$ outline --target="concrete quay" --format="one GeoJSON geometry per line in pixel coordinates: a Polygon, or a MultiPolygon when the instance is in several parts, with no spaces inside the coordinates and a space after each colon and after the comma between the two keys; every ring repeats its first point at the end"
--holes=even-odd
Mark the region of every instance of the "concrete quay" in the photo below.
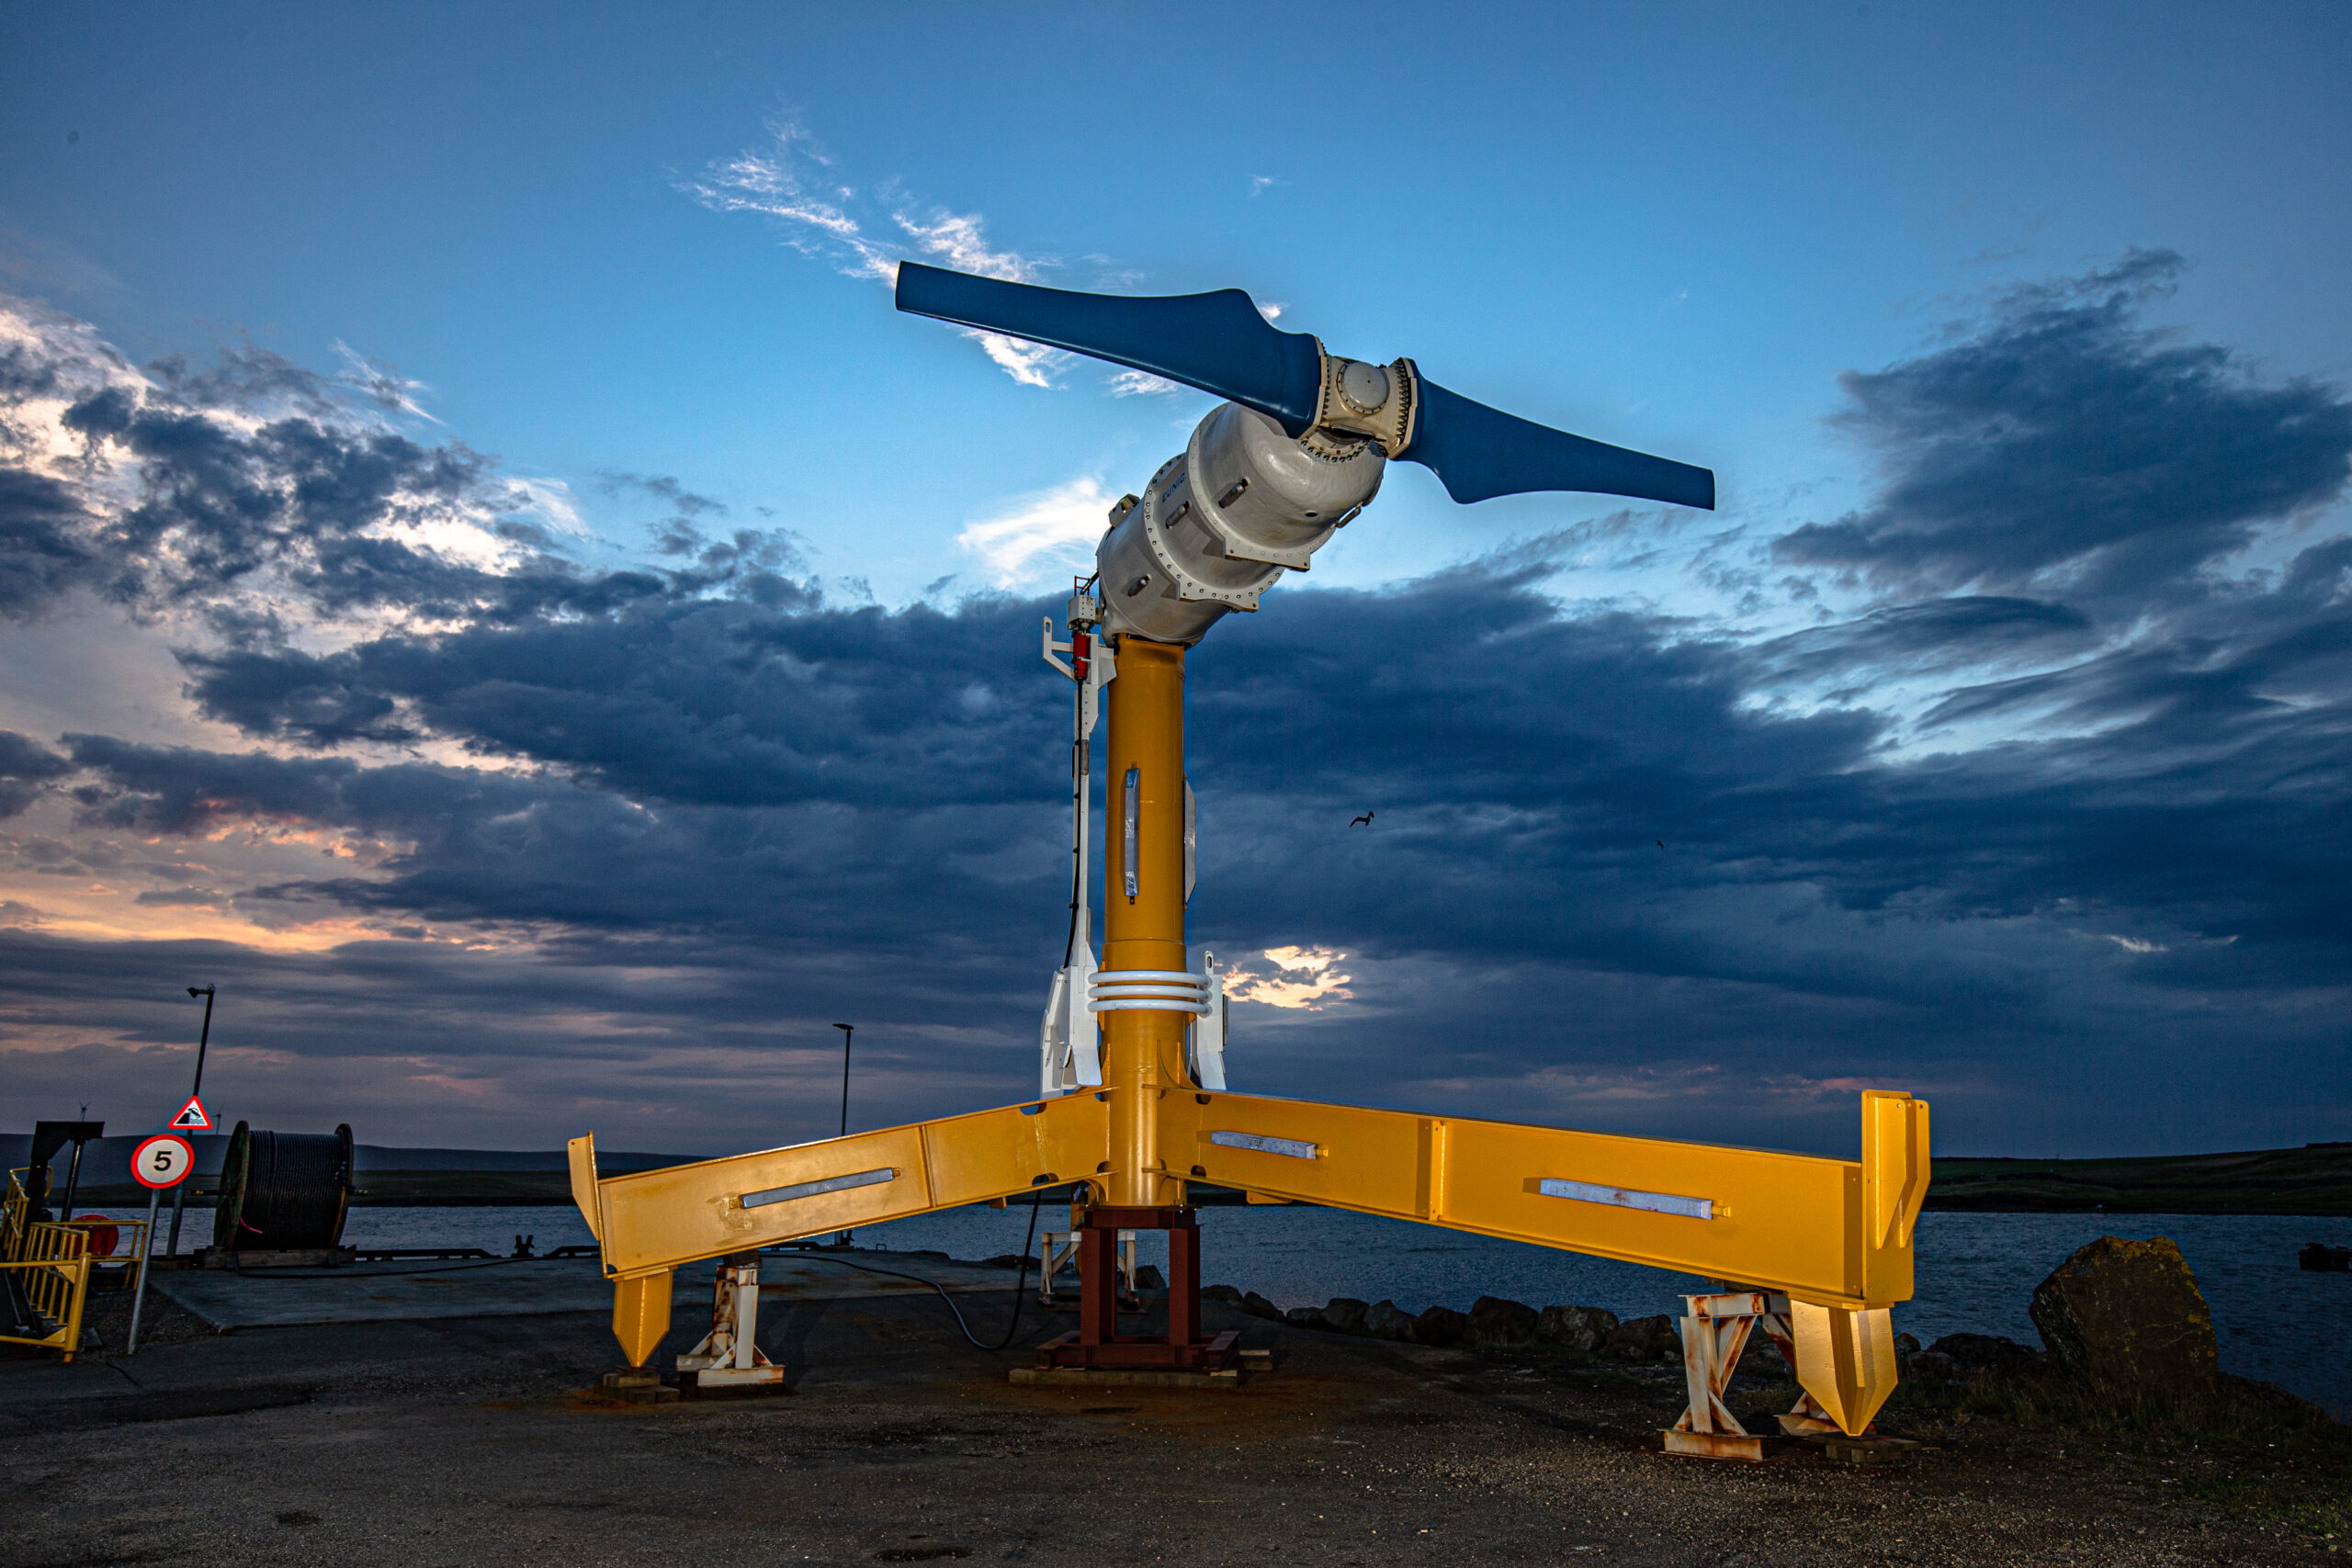
{"type": "MultiPolygon", "coordinates": [[[[972,1349],[936,1295],[808,1262],[763,1307],[761,1346],[788,1371],[792,1393],[767,1400],[624,1404],[592,1392],[616,1362],[593,1263],[486,1269],[473,1302],[357,1269],[309,1297],[396,1295],[345,1321],[271,1323],[222,1334],[186,1304],[149,1303],[159,1337],[136,1357],[0,1360],[0,1565],[117,1563],[559,1564],[880,1562],[1442,1564],[1602,1562],[1662,1565],[2299,1563],[2344,1561],[2289,1511],[2233,1505],[2183,1456],[1899,1410],[1886,1425],[1928,1439],[1898,1463],[1851,1468],[1795,1444],[1758,1466],[1668,1459],[1655,1450],[1681,1398],[1676,1371],[1385,1343],[1270,1324],[1208,1303],[1209,1325],[1272,1352],[1273,1368],[1236,1392],[1013,1385],[1006,1374],[1029,1358],[972,1349]],[[557,1310],[481,1311],[482,1294],[557,1310]]],[[[1012,1276],[930,1260],[984,1337],[1001,1334],[1012,1276]]],[[[273,1281],[220,1275],[253,1300],[192,1303],[229,1319],[310,1314],[268,1306],[273,1281]]],[[[698,1335],[707,1307],[684,1286],[665,1358],[698,1335]]],[[[1032,1347],[1069,1323],[1031,1301],[1018,1344],[1032,1347]]],[[[1743,1410],[1790,1395],[1761,1384],[1737,1392],[1743,1410]]],[[[119,1303],[97,1314],[100,1333],[119,1345],[119,1303]]]]}

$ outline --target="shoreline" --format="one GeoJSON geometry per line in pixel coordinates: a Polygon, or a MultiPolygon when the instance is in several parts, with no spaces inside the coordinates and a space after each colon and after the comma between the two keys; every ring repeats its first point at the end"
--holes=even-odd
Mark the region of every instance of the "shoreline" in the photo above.
{"type": "MultiPolygon", "coordinates": [[[[1939,1157],[1934,1162],[1926,1210],[1956,1213],[2168,1214],[2327,1219],[2352,1218],[2352,1143],[2330,1143],[2299,1148],[2112,1158],[1939,1157]]],[[[570,1206],[569,1172],[560,1153],[482,1151],[481,1167],[360,1168],[355,1174],[352,1207],[402,1207],[570,1206]],[[545,1160],[539,1168],[521,1168],[523,1159],[545,1160]]],[[[85,1181],[76,1193],[76,1203],[106,1208],[146,1204],[147,1191],[125,1181],[85,1181]]],[[[1194,1206],[1220,1206],[1246,1201],[1239,1191],[1194,1183],[1194,1206]]],[[[188,1197],[207,1200],[201,1170],[188,1197]]]]}

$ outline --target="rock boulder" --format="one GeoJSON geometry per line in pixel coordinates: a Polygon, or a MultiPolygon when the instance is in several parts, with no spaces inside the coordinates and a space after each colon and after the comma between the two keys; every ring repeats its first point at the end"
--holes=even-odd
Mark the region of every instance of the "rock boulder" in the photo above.
{"type": "Polygon", "coordinates": [[[1415,1318],[1398,1309],[1392,1300],[1385,1299],[1367,1309],[1363,1331],[1378,1338],[1395,1340],[1409,1340],[1413,1338],[1415,1318]]]}
{"type": "Polygon", "coordinates": [[[1334,1298],[1317,1314],[1317,1325],[1331,1331],[1347,1334],[1363,1334],[1369,1308],[1365,1302],[1353,1298],[1334,1298]]]}
{"type": "Polygon", "coordinates": [[[2043,1358],[2030,1348],[2007,1337],[1962,1332],[1943,1336],[1920,1354],[1942,1359],[1940,1362],[1929,1362],[1930,1368],[1948,1363],[1953,1371],[1937,1374],[1972,1377],[1988,1371],[1999,1372],[2023,1371],[2039,1365],[2043,1358]]]}
{"type": "Polygon", "coordinates": [[[1440,1346],[1455,1344],[1464,1337],[1468,1325],[1467,1315],[1458,1311],[1440,1305],[1431,1305],[1414,1320],[1414,1338],[1420,1343],[1440,1346]]]}
{"type": "Polygon", "coordinates": [[[1679,1359],[1681,1348],[1680,1339],[1671,1318],[1664,1314],[1625,1321],[1606,1338],[1604,1352],[1627,1360],[1679,1359]]]}
{"type": "Polygon", "coordinates": [[[1599,1348],[1621,1324],[1615,1314],[1602,1308],[1557,1304],[1544,1307],[1540,1314],[1534,1332],[1537,1338],[1589,1353],[1599,1348]]]}
{"type": "Polygon", "coordinates": [[[1792,1370],[1775,1344],[1761,1332],[1751,1332],[1742,1355],[1738,1369],[1755,1375],[1783,1379],[1792,1376],[1792,1370]]]}
{"type": "Polygon", "coordinates": [[[1522,1343],[1532,1337],[1539,1322],[1539,1314],[1534,1309],[1515,1301],[1483,1295],[1476,1301],[1467,1316],[1466,1336],[1473,1339],[1500,1344],[1522,1343]]]}
{"type": "Polygon", "coordinates": [[[2218,1387],[2217,1345],[2209,1309],[2177,1246],[2166,1237],[2130,1241],[2109,1235],[2081,1247],[2036,1288],[2028,1309],[2055,1363],[2080,1377],[2112,1390],[2175,1394],[2206,1393],[2218,1387]]]}

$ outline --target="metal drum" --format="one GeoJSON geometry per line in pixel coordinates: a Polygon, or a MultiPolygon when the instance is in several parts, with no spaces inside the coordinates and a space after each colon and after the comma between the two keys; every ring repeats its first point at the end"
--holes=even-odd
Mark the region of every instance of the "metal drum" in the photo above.
{"type": "Polygon", "coordinates": [[[328,1248],[340,1245],[351,1188],[354,1135],[346,1123],[326,1136],[254,1131],[241,1120],[231,1135],[217,1189],[214,1246],[235,1251],[280,1251],[328,1248]]]}

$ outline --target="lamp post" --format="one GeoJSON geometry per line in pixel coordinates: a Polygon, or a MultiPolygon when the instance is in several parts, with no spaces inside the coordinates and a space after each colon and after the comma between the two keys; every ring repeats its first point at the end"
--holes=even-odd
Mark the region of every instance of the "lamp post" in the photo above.
{"type": "MultiPolygon", "coordinates": [[[[851,1051],[855,1025],[849,1023],[834,1023],[833,1027],[844,1032],[844,1048],[840,1135],[846,1136],[851,1051]]],[[[836,1245],[845,1247],[851,1244],[852,1233],[845,1229],[837,1234],[836,1245]]]]}
{"type": "MultiPolygon", "coordinates": [[[[200,1098],[201,1080],[209,1042],[209,1031],[216,992],[214,986],[187,987],[191,998],[200,996],[205,999],[205,1009],[199,1042],[199,1049],[191,1092],[191,1099],[200,1098]]],[[[175,1258],[181,1229],[186,1193],[190,1182],[185,1179],[175,1186],[172,1216],[166,1257],[175,1258]]]]}

